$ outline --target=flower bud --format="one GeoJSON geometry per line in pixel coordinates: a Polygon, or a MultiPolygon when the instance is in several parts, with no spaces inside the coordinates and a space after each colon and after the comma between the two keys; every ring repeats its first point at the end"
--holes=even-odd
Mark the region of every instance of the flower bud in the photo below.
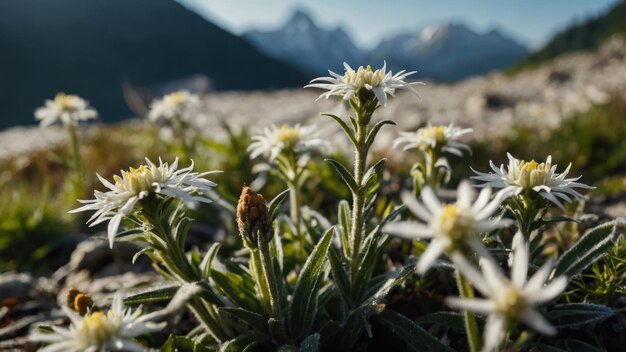
{"type": "Polygon", "coordinates": [[[95,309],[95,304],[91,297],[80,291],[72,287],[68,293],[67,298],[67,303],[70,308],[78,313],[82,316],[95,309]]]}
{"type": "Polygon", "coordinates": [[[237,221],[240,233],[246,245],[256,249],[258,241],[258,235],[267,241],[271,240],[273,235],[272,224],[267,206],[262,195],[255,193],[250,187],[244,187],[239,200],[237,208],[237,221]]]}

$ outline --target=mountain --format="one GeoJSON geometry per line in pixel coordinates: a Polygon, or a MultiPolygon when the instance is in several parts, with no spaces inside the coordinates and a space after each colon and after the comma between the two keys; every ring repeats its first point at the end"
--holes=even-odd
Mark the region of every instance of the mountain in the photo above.
{"type": "Polygon", "coordinates": [[[324,29],[317,26],[309,15],[304,10],[296,10],[291,17],[281,28],[271,31],[250,30],[244,33],[243,37],[250,41],[260,51],[271,57],[286,61],[318,74],[326,74],[328,69],[335,70],[343,70],[342,62],[361,62],[365,56],[366,52],[355,45],[348,34],[340,27],[332,29],[324,29]]]}
{"type": "Polygon", "coordinates": [[[401,69],[418,70],[420,76],[443,81],[453,81],[476,75],[480,75],[496,69],[504,69],[518,62],[527,55],[527,48],[495,29],[481,35],[461,24],[447,24],[427,27],[417,32],[400,33],[384,40],[372,50],[364,50],[357,47],[346,32],[340,27],[333,29],[321,29],[305,11],[297,10],[283,26],[275,30],[269,31],[249,30],[243,36],[261,51],[269,56],[288,62],[318,74],[325,74],[328,69],[338,72],[343,72],[342,62],[348,62],[354,67],[368,62],[379,66],[385,59],[389,67],[396,71],[401,69]]]}
{"type": "Polygon", "coordinates": [[[493,70],[504,69],[518,62],[527,54],[527,50],[524,46],[509,38],[497,30],[492,30],[485,33],[478,33],[462,24],[445,24],[425,27],[421,31],[414,33],[401,33],[383,40],[378,46],[371,51],[368,62],[379,62],[386,59],[389,66],[395,70],[403,69],[418,70],[419,75],[442,81],[454,81],[477,75],[481,75],[493,70]]]}
{"type": "Polygon", "coordinates": [[[528,55],[519,66],[515,67],[512,71],[518,71],[525,67],[532,67],[555,58],[560,55],[569,52],[594,49],[598,48],[605,40],[612,35],[617,34],[626,35],[626,1],[623,0],[618,2],[604,14],[573,25],[556,34],[546,45],[539,50],[528,55]]]}
{"type": "Polygon", "coordinates": [[[245,40],[227,32],[172,0],[0,0],[0,101],[1,111],[0,128],[20,124],[34,123],[33,110],[59,91],[81,95],[99,110],[101,118],[106,121],[118,120],[132,115],[123,100],[122,82],[128,82],[137,87],[155,87],[201,75],[207,77],[215,90],[245,90],[302,86],[310,79],[302,70],[263,55],[245,40]]]}

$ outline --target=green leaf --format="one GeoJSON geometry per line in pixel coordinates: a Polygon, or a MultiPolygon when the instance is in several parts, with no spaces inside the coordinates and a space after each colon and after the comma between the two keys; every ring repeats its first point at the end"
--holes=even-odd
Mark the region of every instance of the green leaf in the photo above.
{"type": "Polygon", "coordinates": [[[268,203],[269,213],[269,215],[272,220],[275,219],[277,210],[279,209],[283,202],[289,194],[289,189],[286,189],[280,193],[275,197],[268,203]]]}
{"type": "Polygon", "coordinates": [[[345,200],[341,200],[339,204],[338,213],[338,221],[340,226],[341,232],[341,240],[344,256],[348,257],[351,252],[350,236],[351,228],[351,212],[349,203],[345,200]]]}
{"type": "Polygon", "coordinates": [[[315,333],[311,335],[310,335],[303,340],[300,344],[300,352],[319,352],[320,339],[320,335],[319,333],[315,333]]]}
{"type": "Polygon", "coordinates": [[[416,321],[416,323],[421,324],[436,324],[456,330],[460,331],[464,331],[465,327],[464,318],[463,314],[455,312],[447,312],[443,311],[429,314],[425,316],[419,317],[416,321]]]}
{"type": "Polygon", "coordinates": [[[175,238],[178,246],[183,253],[185,250],[185,243],[188,232],[190,227],[193,222],[192,218],[184,217],[177,223],[174,229],[175,238]]]}
{"type": "Polygon", "coordinates": [[[610,317],[614,314],[612,309],[604,305],[577,303],[565,304],[555,306],[554,308],[547,312],[547,317],[550,322],[558,328],[568,327],[582,325],[591,323],[595,321],[610,317]]]}
{"type": "Polygon", "coordinates": [[[331,164],[340,176],[344,181],[353,194],[357,193],[359,189],[356,182],[350,172],[339,162],[330,158],[324,159],[331,164]]]}
{"type": "Polygon", "coordinates": [[[366,172],[363,177],[362,183],[361,186],[365,186],[369,183],[371,179],[378,175],[383,169],[387,158],[383,158],[370,167],[366,172]]]}
{"type": "Polygon", "coordinates": [[[403,315],[397,312],[387,309],[386,308],[379,316],[384,324],[391,328],[396,335],[401,338],[415,351],[455,351],[444,344],[425,330],[403,315]]]}
{"type": "Polygon", "coordinates": [[[365,143],[366,149],[369,149],[373,143],[377,134],[384,125],[396,125],[395,121],[389,120],[383,120],[374,125],[367,135],[365,143]]]}
{"type": "Polygon", "coordinates": [[[332,118],[339,124],[351,141],[353,145],[357,145],[356,140],[354,133],[354,132],[347,124],[343,119],[335,115],[327,113],[323,113],[322,115],[327,116],[332,118]]]}
{"type": "Polygon", "coordinates": [[[220,351],[225,352],[240,352],[248,350],[255,346],[269,341],[270,339],[268,335],[257,331],[252,330],[252,331],[245,332],[233,339],[228,341],[221,346],[220,351]]]}
{"type": "Polygon", "coordinates": [[[251,311],[258,311],[262,309],[256,296],[256,292],[254,287],[254,283],[248,274],[242,275],[238,273],[223,272],[213,269],[211,271],[211,278],[215,283],[216,288],[224,295],[238,306],[251,311]]]}
{"type": "Polygon", "coordinates": [[[350,282],[348,274],[341,260],[339,253],[335,247],[331,246],[329,249],[329,261],[331,266],[331,270],[335,285],[336,285],[340,292],[344,300],[345,301],[350,302],[350,282]]]}
{"type": "Polygon", "coordinates": [[[331,241],[335,230],[332,226],[322,237],[307,259],[298,278],[294,289],[293,298],[290,309],[290,331],[295,338],[300,337],[308,332],[312,326],[317,312],[318,296],[317,296],[323,272],[323,268],[331,241]]]}
{"type": "Polygon", "coordinates": [[[598,226],[590,230],[571,248],[562,255],[556,264],[553,276],[557,277],[561,275],[565,275],[569,277],[573,277],[578,275],[585,269],[603,256],[606,252],[612,248],[617,231],[614,222],[610,222],[598,226]]]}
{"type": "Polygon", "coordinates": [[[207,352],[214,351],[202,345],[201,345],[186,337],[178,336],[171,334],[168,339],[165,343],[161,348],[161,352],[207,352]]]}
{"type": "Polygon", "coordinates": [[[249,325],[257,330],[264,332],[268,332],[267,329],[267,325],[268,317],[252,311],[241,308],[235,307],[219,307],[219,313],[227,315],[237,319],[249,325]]]}
{"type": "Polygon", "coordinates": [[[152,288],[146,291],[145,291],[131,295],[124,299],[125,305],[133,306],[141,304],[157,303],[162,302],[169,302],[174,296],[178,290],[182,286],[178,285],[173,286],[169,286],[156,288],[152,288]]]}
{"type": "Polygon", "coordinates": [[[220,248],[220,244],[216,242],[210,247],[199,266],[199,268],[203,274],[204,279],[205,278],[209,278],[210,276],[211,271],[212,267],[212,263],[220,248]]]}

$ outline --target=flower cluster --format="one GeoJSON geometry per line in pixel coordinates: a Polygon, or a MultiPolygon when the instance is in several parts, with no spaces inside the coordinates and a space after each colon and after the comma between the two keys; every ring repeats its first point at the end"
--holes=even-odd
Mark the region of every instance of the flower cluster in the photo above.
{"type": "Polygon", "coordinates": [[[35,114],[36,119],[40,121],[40,126],[45,127],[49,126],[57,122],[61,122],[65,126],[75,126],[81,121],[97,118],[97,114],[96,110],[90,107],[88,102],[80,97],[75,95],[68,95],[62,92],[57,94],[53,100],[46,100],[45,105],[46,106],[36,109],[35,114]]]}
{"type": "Polygon", "coordinates": [[[473,132],[473,129],[469,128],[462,129],[451,124],[447,126],[434,126],[429,123],[427,127],[421,128],[414,132],[400,132],[400,137],[396,138],[393,143],[393,149],[403,145],[403,150],[416,149],[423,151],[430,149],[438,149],[458,156],[462,156],[462,151],[464,150],[471,153],[471,149],[465,144],[458,142],[458,139],[467,134],[473,132]]]}
{"type": "Polygon", "coordinates": [[[458,189],[458,198],[455,203],[443,204],[439,201],[430,187],[426,187],[421,193],[423,204],[419,202],[409,193],[402,193],[402,199],[405,204],[423,223],[408,221],[397,222],[386,225],[385,231],[408,239],[427,238],[432,239],[429,246],[419,259],[418,266],[418,272],[423,273],[430,268],[438,257],[445,252],[451,253],[468,247],[479,253],[486,252],[478,235],[508,225],[508,221],[504,219],[491,219],[502,201],[501,197],[496,197],[490,201],[491,193],[490,189],[483,189],[473,205],[472,198],[473,192],[471,186],[468,182],[462,182],[458,189]]]}
{"type": "Polygon", "coordinates": [[[152,315],[142,316],[141,308],[134,311],[124,307],[121,295],[116,294],[113,299],[112,306],[108,312],[96,311],[89,312],[83,317],[67,307],[62,307],[72,325],[68,328],[52,326],[53,333],[33,332],[29,337],[31,341],[50,344],[39,351],[45,352],[77,352],[90,351],[94,352],[115,351],[143,351],[147,349],[133,340],[136,336],[161,330],[166,324],[150,322],[152,315]]]}
{"type": "Polygon", "coordinates": [[[503,339],[508,324],[518,321],[524,322],[535,330],[545,335],[554,335],[556,331],[534,307],[549,302],[561,294],[567,285],[567,277],[561,276],[553,279],[549,284],[545,285],[552,270],[552,263],[545,263],[531,278],[527,280],[529,257],[528,245],[524,240],[522,234],[518,232],[513,242],[517,244],[513,249],[511,264],[511,279],[506,278],[494,260],[489,256],[482,257],[480,263],[482,270],[482,275],[461,256],[457,254],[452,257],[457,267],[485,297],[484,299],[470,299],[448,298],[447,302],[450,306],[489,315],[484,332],[484,351],[497,351],[503,339]]]}
{"type": "Polygon", "coordinates": [[[305,126],[298,124],[292,127],[285,124],[280,127],[273,125],[264,129],[262,134],[251,137],[253,141],[247,149],[252,159],[262,155],[269,160],[267,161],[273,162],[282,152],[294,152],[298,155],[303,155],[313,153],[327,153],[330,148],[330,143],[318,137],[319,133],[315,125],[305,126]]]}
{"type": "Polygon", "coordinates": [[[200,100],[198,96],[185,90],[180,90],[166,95],[160,99],[155,99],[152,103],[148,116],[151,121],[155,122],[161,120],[169,121],[177,117],[182,117],[189,109],[198,105],[200,100]]]}
{"type": "Polygon", "coordinates": [[[471,178],[485,182],[479,187],[490,187],[501,189],[505,193],[516,195],[526,191],[533,191],[562,209],[563,205],[560,201],[572,202],[572,197],[576,199],[586,198],[573,188],[593,189],[593,187],[577,182],[580,178],[566,178],[571,166],[571,162],[566,169],[560,174],[556,172],[557,165],[552,165],[552,160],[550,155],[545,162],[539,164],[533,160],[529,162],[517,159],[510,154],[506,153],[510,162],[506,168],[503,164],[498,168],[490,160],[490,163],[493,173],[484,173],[473,170],[477,176],[471,178]]]}
{"type": "Polygon", "coordinates": [[[408,76],[414,74],[416,71],[407,72],[403,70],[394,75],[391,71],[387,71],[385,62],[382,68],[374,71],[369,64],[366,68],[360,67],[355,71],[346,63],[344,63],[345,73],[343,76],[329,70],[330,77],[319,77],[312,80],[305,88],[318,88],[328,90],[328,92],[321,94],[318,99],[334,96],[340,96],[345,100],[349,100],[363,88],[374,93],[380,105],[387,106],[387,94],[394,96],[396,89],[406,89],[418,94],[412,86],[423,84],[422,82],[407,82],[405,81],[408,76]],[[325,82],[323,83],[313,83],[315,82],[325,82]]]}
{"type": "Polygon", "coordinates": [[[178,170],[178,158],[170,165],[159,160],[159,167],[146,158],[146,164],[136,168],[131,168],[127,171],[121,171],[121,176],[114,175],[114,184],[97,175],[104,186],[110,190],[106,192],[96,191],[95,195],[96,199],[90,200],[79,200],[84,206],[70,212],[74,213],[88,211],[96,211],[88,223],[92,226],[108,221],[108,235],[111,248],[123,217],[132,214],[136,204],[141,200],[151,194],[156,194],[168,197],[180,199],[188,207],[193,209],[201,202],[210,203],[211,201],[205,197],[192,195],[193,193],[206,191],[216,184],[203,178],[212,172],[197,173],[193,171],[193,162],[189,167],[178,170]]]}

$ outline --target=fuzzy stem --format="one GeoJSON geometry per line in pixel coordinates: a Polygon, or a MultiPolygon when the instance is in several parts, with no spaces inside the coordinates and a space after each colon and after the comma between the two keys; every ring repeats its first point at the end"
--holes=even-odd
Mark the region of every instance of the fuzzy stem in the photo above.
{"type": "Polygon", "coordinates": [[[359,259],[363,227],[364,199],[364,191],[362,184],[368,151],[365,145],[365,141],[367,134],[367,124],[357,123],[356,143],[354,153],[355,157],[354,166],[354,176],[357,186],[357,190],[353,195],[353,201],[351,235],[351,254],[352,276],[354,278],[359,269],[359,259]]]}
{"type": "MultiPolygon", "coordinates": [[[[480,338],[479,330],[477,324],[475,316],[472,312],[465,310],[464,313],[465,327],[469,345],[470,351],[475,352],[479,351],[481,343],[480,338]]],[[[462,275],[458,269],[455,271],[456,277],[458,290],[461,297],[465,299],[474,299],[474,292],[473,288],[468,280],[462,275]]]]}

